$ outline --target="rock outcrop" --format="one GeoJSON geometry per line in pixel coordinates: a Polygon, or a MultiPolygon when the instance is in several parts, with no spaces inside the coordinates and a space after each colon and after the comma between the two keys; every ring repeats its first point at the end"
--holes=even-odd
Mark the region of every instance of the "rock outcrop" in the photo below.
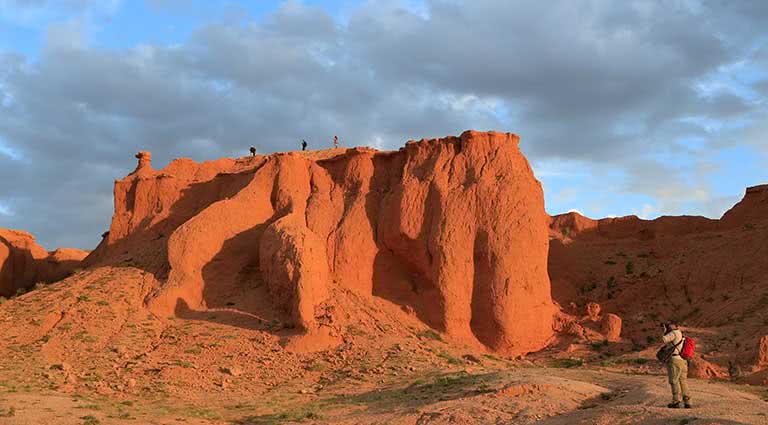
{"type": "Polygon", "coordinates": [[[619,316],[611,313],[609,313],[602,317],[601,330],[605,336],[608,341],[613,342],[617,342],[621,340],[621,336],[622,320],[619,316]]]}
{"type": "Polygon", "coordinates": [[[70,274],[86,256],[87,252],[71,248],[64,248],[49,252],[35,242],[35,238],[31,234],[22,231],[6,229],[0,229],[0,296],[7,297],[13,295],[19,290],[25,290],[40,282],[46,283],[59,280],[70,274]]]}
{"type": "Polygon", "coordinates": [[[757,351],[756,360],[755,364],[756,368],[761,369],[768,368],[768,335],[765,335],[760,338],[757,351]]]}
{"type": "Polygon", "coordinates": [[[692,378],[703,379],[725,379],[728,375],[724,369],[704,359],[700,356],[694,356],[689,362],[689,371],[688,376],[692,378]]]}
{"type": "Polygon", "coordinates": [[[592,302],[586,304],[585,310],[586,318],[591,321],[596,322],[600,320],[601,316],[601,307],[598,303],[592,302]]]}
{"type": "Polygon", "coordinates": [[[148,299],[149,306],[160,314],[174,314],[182,306],[200,310],[215,305],[217,293],[235,285],[268,288],[262,296],[271,298],[281,319],[309,333],[320,324],[316,317],[332,288],[355,293],[362,298],[379,297],[399,305],[453,341],[511,354],[540,350],[552,335],[553,308],[547,271],[548,235],[541,187],[518,147],[518,137],[514,134],[467,132],[458,137],[409,142],[397,152],[381,152],[364,147],[344,151],[298,152],[198,163],[183,159],[174,161],[163,170],[153,171],[146,152],[140,153],[138,170],[115,184],[115,213],[109,233],[87,263],[130,262],[150,271],[163,283],[148,299]]]}

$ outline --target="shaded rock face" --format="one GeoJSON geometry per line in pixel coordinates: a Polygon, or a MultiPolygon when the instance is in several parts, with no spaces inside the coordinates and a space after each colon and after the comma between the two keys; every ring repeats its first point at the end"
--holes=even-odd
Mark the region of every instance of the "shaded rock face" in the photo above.
{"type": "Polygon", "coordinates": [[[86,257],[87,253],[83,251],[71,248],[60,249],[49,253],[43,248],[35,243],[34,237],[27,232],[5,229],[0,229],[0,296],[7,297],[13,295],[20,289],[27,289],[39,282],[53,282],[64,278],[80,265],[81,261],[86,257]]]}
{"type": "MultiPolygon", "coordinates": [[[[759,342],[766,333],[764,312],[768,303],[768,228],[768,185],[748,187],[743,198],[718,220],[692,216],[662,217],[652,220],[644,220],[634,216],[594,220],[572,213],[550,218],[550,239],[549,270],[553,301],[563,306],[574,305],[573,312],[588,310],[591,303],[599,303],[603,311],[617,312],[623,319],[621,338],[640,347],[653,346],[660,336],[659,322],[676,319],[682,326],[684,334],[697,339],[702,355],[707,355],[707,361],[720,368],[726,368],[730,362],[742,369],[760,369],[761,358],[759,342]],[[720,335],[733,333],[733,338],[721,339],[720,335]]],[[[714,376],[712,371],[704,367],[700,376],[714,376]]]]}
{"type": "Polygon", "coordinates": [[[138,171],[115,184],[115,213],[109,234],[88,260],[89,264],[132,261],[155,274],[163,283],[147,302],[159,313],[173,313],[181,303],[193,308],[205,308],[222,288],[240,281],[255,282],[254,287],[267,286],[266,294],[295,326],[309,330],[318,324],[313,316],[331,288],[340,288],[365,297],[380,297],[399,305],[452,340],[510,354],[540,350],[551,336],[553,308],[547,271],[548,217],[544,211],[542,189],[518,147],[518,137],[512,134],[467,132],[458,137],[410,142],[396,152],[379,152],[365,147],[333,152],[288,153],[199,163],[178,159],[159,172],[140,162],[149,156],[141,153],[138,171]]]}
{"type": "Polygon", "coordinates": [[[325,243],[301,221],[291,216],[287,216],[268,226],[261,239],[259,250],[261,269],[274,303],[287,313],[292,322],[304,330],[315,329],[315,308],[327,300],[328,294],[329,273],[325,243]]]}

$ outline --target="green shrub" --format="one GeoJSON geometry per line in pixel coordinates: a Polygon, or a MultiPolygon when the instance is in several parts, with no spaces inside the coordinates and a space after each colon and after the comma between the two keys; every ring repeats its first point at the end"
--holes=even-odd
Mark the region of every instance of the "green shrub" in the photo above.
{"type": "Polygon", "coordinates": [[[564,359],[554,359],[550,362],[550,366],[556,368],[573,368],[582,366],[584,363],[582,359],[572,358],[568,358],[564,359]]]}
{"type": "Polygon", "coordinates": [[[443,341],[441,335],[437,332],[431,329],[428,329],[418,334],[419,337],[421,337],[438,341],[443,341]]]}

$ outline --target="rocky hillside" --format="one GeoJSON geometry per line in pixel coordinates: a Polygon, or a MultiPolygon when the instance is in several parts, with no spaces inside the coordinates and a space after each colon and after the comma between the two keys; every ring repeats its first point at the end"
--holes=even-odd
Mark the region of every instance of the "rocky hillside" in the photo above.
{"type": "Polygon", "coordinates": [[[662,217],[648,222],[633,216],[595,220],[573,213],[551,217],[549,266],[553,297],[565,311],[575,316],[588,315],[588,306],[599,305],[603,313],[614,313],[623,319],[623,337],[638,347],[657,344],[660,321],[670,319],[680,320],[698,340],[702,359],[713,364],[706,373],[711,376],[740,378],[765,383],[768,345],[768,185],[747,188],[744,198],[718,221],[699,217],[662,217]]]}

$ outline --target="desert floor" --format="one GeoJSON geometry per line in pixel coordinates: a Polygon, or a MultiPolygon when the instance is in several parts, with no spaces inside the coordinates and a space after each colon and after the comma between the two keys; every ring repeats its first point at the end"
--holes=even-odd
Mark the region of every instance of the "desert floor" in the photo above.
{"type": "Polygon", "coordinates": [[[640,375],[588,368],[559,368],[528,366],[495,367],[473,366],[431,371],[402,380],[390,379],[385,383],[340,380],[319,390],[276,387],[271,393],[254,397],[228,397],[226,392],[198,400],[182,400],[170,397],[109,397],[47,392],[29,392],[10,383],[0,373],[0,424],[30,425],[47,424],[284,424],[296,423],[317,424],[533,424],[768,424],[768,389],[697,380],[689,380],[695,408],[674,410],[664,407],[669,400],[669,388],[663,375],[640,375]]]}

